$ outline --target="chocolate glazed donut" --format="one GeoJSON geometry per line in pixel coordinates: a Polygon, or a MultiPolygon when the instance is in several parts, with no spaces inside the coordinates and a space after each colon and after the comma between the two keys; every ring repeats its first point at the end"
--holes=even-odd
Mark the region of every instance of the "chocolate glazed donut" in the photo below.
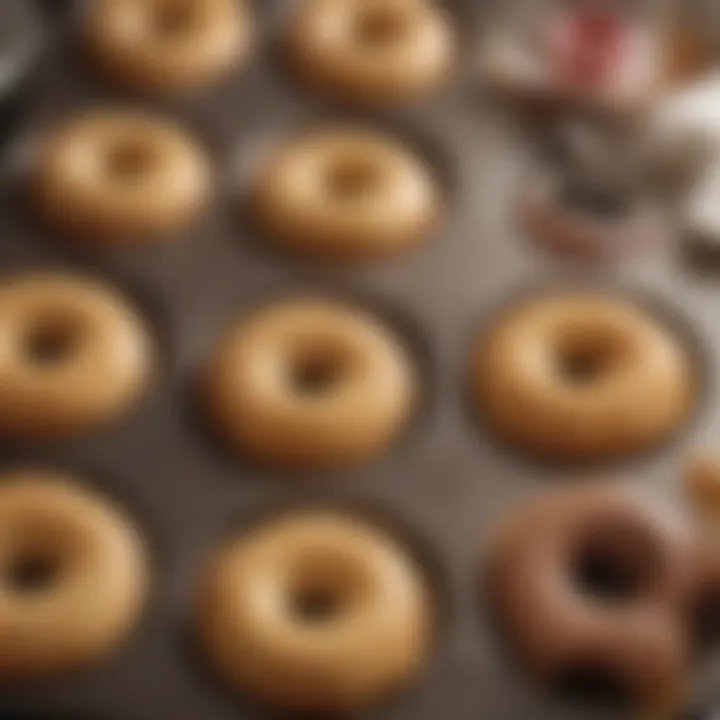
{"type": "Polygon", "coordinates": [[[552,491],[517,511],[498,529],[491,542],[483,576],[490,604],[521,664],[543,684],[551,686],[571,671],[579,669],[601,674],[619,682],[632,704],[651,712],[674,710],[682,700],[690,669],[692,642],[688,619],[706,596],[720,588],[720,561],[699,533],[679,514],[650,507],[633,493],[607,483],[552,491]]]}

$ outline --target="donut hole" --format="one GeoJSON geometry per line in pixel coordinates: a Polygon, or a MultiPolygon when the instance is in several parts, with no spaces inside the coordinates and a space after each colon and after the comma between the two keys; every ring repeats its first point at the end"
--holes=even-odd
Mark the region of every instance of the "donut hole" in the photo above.
{"type": "Polygon", "coordinates": [[[560,342],[555,358],[556,370],[561,380],[568,385],[581,387],[597,383],[614,371],[622,359],[622,350],[617,342],[611,338],[602,338],[593,339],[585,337],[560,342]]]}
{"type": "Polygon", "coordinates": [[[152,173],[157,159],[154,149],[146,143],[135,139],[127,139],[112,145],[106,152],[105,159],[105,170],[108,176],[118,183],[132,183],[144,178],[152,173]]]}
{"type": "Polygon", "coordinates": [[[382,183],[382,174],[378,165],[361,158],[352,158],[335,164],[327,170],[326,184],[329,195],[337,201],[344,203],[356,202],[374,193],[382,183]]]}
{"type": "Polygon", "coordinates": [[[619,524],[610,524],[605,528],[591,533],[577,545],[570,566],[570,576],[572,584],[576,591],[587,598],[601,602],[620,603],[633,601],[643,597],[655,579],[659,564],[651,538],[646,535],[644,531],[619,524]]]}
{"type": "Polygon", "coordinates": [[[573,570],[573,578],[576,586],[583,594],[610,600],[625,600],[637,596],[641,586],[641,580],[637,574],[636,569],[629,560],[603,548],[588,548],[577,556],[573,570]]]}
{"type": "Polygon", "coordinates": [[[377,5],[362,12],[358,16],[354,25],[354,36],[356,43],[363,47],[374,49],[391,46],[405,38],[408,27],[407,19],[404,14],[392,8],[377,5]]]}
{"type": "Polygon", "coordinates": [[[346,613],[352,602],[356,588],[346,574],[337,572],[330,574],[315,572],[301,573],[292,585],[288,594],[288,611],[293,620],[300,625],[311,627],[324,625],[338,620],[346,613]]]}
{"type": "Polygon", "coordinates": [[[298,397],[304,400],[322,399],[336,391],[345,380],[349,372],[351,360],[348,356],[346,348],[335,343],[324,341],[297,349],[287,368],[288,380],[291,389],[298,397]]]}
{"type": "Polygon", "coordinates": [[[575,385],[589,384],[598,380],[605,370],[607,359],[603,354],[586,349],[579,349],[575,348],[562,353],[559,358],[559,373],[565,382],[575,385]]]}
{"type": "Polygon", "coordinates": [[[328,546],[306,546],[300,553],[286,578],[285,594],[287,611],[291,619],[300,626],[305,626],[311,629],[340,621],[353,611],[360,599],[367,596],[370,589],[368,574],[352,555],[348,556],[342,549],[328,546]]]}
{"type": "Polygon", "coordinates": [[[578,662],[562,668],[555,677],[551,685],[551,691],[554,696],[570,704],[610,708],[615,709],[629,707],[632,700],[632,693],[626,680],[617,672],[598,663],[588,662],[578,662]]]}
{"type": "Polygon", "coordinates": [[[150,3],[151,7],[150,25],[152,34],[156,37],[163,39],[173,39],[186,36],[197,27],[197,8],[196,3],[185,0],[171,0],[167,2],[150,3]]]}
{"type": "Polygon", "coordinates": [[[14,593],[20,595],[31,595],[38,594],[48,591],[57,583],[60,573],[60,563],[58,558],[55,554],[50,552],[33,551],[19,553],[13,557],[5,571],[6,583],[9,589],[14,593]]]}
{"type": "Polygon", "coordinates": [[[70,361],[78,349],[82,335],[82,329],[76,320],[65,317],[48,317],[34,324],[29,328],[22,340],[22,355],[28,362],[37,367],[46,368],[57,366],[70,361]]]}
{"type": "Polygon", "coordinates": [[[293,367],[291,382],[296,392],[303,397],[317,397],[331,392],[337,385],[343,373],[342,363],[337,358],[329,356],[317,356],[303,359],[293,367]]]}
{"type": "Polygon", "coordinates": [[[313,586],[297,588],[291,599],[291,613],[295,620],[303,624],[317,624],[329,622],[341,614],[345,602],[341,594],[335,589],[329,587],[313,586]]]}

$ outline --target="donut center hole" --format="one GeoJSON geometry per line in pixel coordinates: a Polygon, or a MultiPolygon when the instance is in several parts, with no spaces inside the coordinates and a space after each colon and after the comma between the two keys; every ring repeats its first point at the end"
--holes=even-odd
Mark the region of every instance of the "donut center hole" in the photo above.
{"type": "Polygon", "coordinates": [[[355,37],[359,44],[372,48],[380,48],[394,44],[405,36],[407,29],[406,19],[401,13],[395,12],[389,8],[382,8],[376,7],[360,14],[355,25],[355,37]]]}
{"type": "Polygon", "coordinates": [[[158,3],[153,11],[151,22],[153,34],[158,37],[171,39],[186,35],[195,27],[197,18],[194,3],[180,0],[174,2],[158,3]]]}
{"type": "Polygon", "coordinates": [[[571,560],[570,579],[577,592],[590,599],[603,602],[618,603],[632,601],[642,597],[661,571],[661,561],[654,538],[646,528],[634,525],[630,519],[605,522],[602,528],[591,530],[576,546],[576,551],[571,560]]]}
{"type": "Polygon", "coordinates": [[[330,392],[337,386],[343,371],[343,365],[337,357],[326,355],[324,356],[311,356],[299,359],[292,369],[291,383],[296,392],[303,397],[316,397],[324,395],[330,392]]]}
{"type": "Polygon", "coordinates": [[[341,593],[336,589],[330,587],[314,586],[310,586],[297,589],[291,600],[291,612],[294,618],[303,624],[317,625],[329,622],[337,618],[341,613],[345,603],[341,593]]]}
{"type": "Polygon", "coordinates": [[[560,361],[560,371],[563,378],[570,383],[579,385],[592,383],[597,380],[604,370],[604,363],[603,358],[596,353],[587,351],[576,351],[578,350],[562,354],[560,361]]]}
{"type": "Polygon", "coordinates": [[[591,706],[612,709],[626,708],[630,705],[632,698],[627,682],[612,670],[592,663],[578,663],[563,669],[555,678],[551,690],[554,695],[562,700],[576,705],[591,706]]]}
{"type": "Polygon", "coordinates": [[[618,354],[612,344],[586,343],[567,343],[560,351],[557,358],[557,369],[561,378],[567,383],[580,386],[592,384],[598,381],[610,371],[617,362],[618,354]]]}
{"type": "Polygon", "coordinates": [[[79,341],[80,331],[76,324],[70,321],[44,321],[31,329],[24,340],[24,356],[34,365],[44,367],[57,365],[67,361],[74,354],[79,341]]]}
{"type": "Polygon", "coordinates": [[[6,571],[7,583],[12,591],[18,594],[36,594],[46,591],[56,583],[60,573],[59,562],[50,553],[33,553],[23,554],[13,559],[6,571]]]}
{"type": "Polygon", "coordinates": [[[638,575],[637,569],[629,559],[611,551],[598,548],[590,548],[579,554],[573,569],[573,575],[576,586],[583,594],[606,600],[625,600],[635,597],[638,593],[641,586],[641,579],[638,575]]]}
{"type": "Polygon", "coordinates": [[[340,163],[330,170],[327,180],[328,189],[333,197],[342,202],[355,202],[373,193],[381,183],[382,179],[378,167],[372,163],[356,160],[351,162],[340,163]]]}
{"type": "Polygon", "coordinates": [[[135,142],[122,142],[110,149],[106,157],[106,172],[117,181],[124,182],[132,182],[142,178],[152,172],[156,160],[154,152],[147,144],[135,142]]]}

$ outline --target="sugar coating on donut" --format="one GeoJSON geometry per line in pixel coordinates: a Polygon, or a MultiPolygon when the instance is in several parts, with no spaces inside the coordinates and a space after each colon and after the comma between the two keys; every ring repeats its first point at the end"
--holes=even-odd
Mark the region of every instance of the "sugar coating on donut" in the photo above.
{"type": "Polygon", "coordinates": [[[41,470],[18,470],[0,476],[0,526],[3,536],[3,556],[0,571],[3,582],[3,601],[0,610],[0,677],[6,680],[40,679],[99,665],[120,649],[136,626],[147,599],[150,583],[150,567],[147,548],[139,528],[113,503],[75,478],[60,473],[41,470]]]}
{"type": "Polygon", "coordinates": [[[554,460],[594,462],[608,460],[649,450],[664,442],[687,423],[698,399],[699,377],[693,355],[680,337],[635,302],[593,291],[548,294],[518,303],[501,315],[493,327],[477,339],[471,362],[471,380],[477,410],[499,437],[519,448],[554,460]]]}
{"type": "Polygon", "coordinates": [[[88,433],[116,422],[140,402],[148,388],[155,369],[156,349],[149,326],[141,312],[132,307],[120,293],[100,279],[63,273],[36,273],[11,276],[0,282],[0,436],[8,438],[63,438],[88,433]]]}
{"type": "Polygon", "coordinates": [[[52,129],[42,141],[31,181],[34,203],[39,213],[55,230],[84,241],[105,244],[153,242],[170,238],[197,218],[209,202],[212,184],[212,170],[206,154],[193,137],[171,121],[138,111],[105,109],[83,113],[52,129]]]}
{"type": "Polygon", "coordinates": [[[311,297],[296,297],[262,308],[239,320],[218,343],[205,373],[204,398],[210,421],[236,452],[266,465],[285,469],[316,470],[357,465],[387,452],[407,426],[417,403],[420,390],[417,369],[402,342],[372,314],[343,302],[311,297]]]}
{"type": "Polygon", "coordinates": [[[309,85],[345,102],[364,105],[401,103],[425,95],[439,86],[449,75],[455,65],[457,40],[455,30],[445,11],[430,0],[310,0],[298,5],[289,22],[286,39],[286,52],[291,70],[309,85]]]}
{"type": "Polygon", "coordinates": [[[250,10],[245,0],[97,0],[88,5],[84,25],[85,45],[89,58],[102,74],[121,85],[152,94],[184,94],[201,89],[216,82],[234,69],[239,69],[249,56],[253,43],[253,32],[250,10]]]}
{"type": "Polygon", "coordinates": [[[272,152],[259,170],[253,185],[251,203],[256,225],[267,239],[285,249],[305,255],[337,261],[358,262],[384,259],[410,250],[426,240],[439,223],[445,199],[437,173],[424,158],[399,140],[379,132],[348,127],[318,129],[288,140],[272,152]]]}
{"type": "Polygon", "coordinates": [[[433,593],[420,568],[399,542],[365,520],[337,512],[304,510],[268,522],[229,540],[212,558],[198,585],[197,628],[202,645],[213,668],[233,686],[278,709],[302,711],[350,711],[369,707],[400,690],[417,677],[427,659],[435,629],[433,593]]]}

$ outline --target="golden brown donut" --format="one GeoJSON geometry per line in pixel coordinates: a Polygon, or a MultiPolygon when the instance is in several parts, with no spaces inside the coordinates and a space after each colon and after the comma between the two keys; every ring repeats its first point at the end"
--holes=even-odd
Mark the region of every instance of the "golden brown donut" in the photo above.
{"type": "Polygon", "coordinates": [[[203,150],[180,128],[167,121],[138,112],[122,110],[98,110],[83,114],[56,128],[41,146],[33,184],[34,196],[39,211],[56,229],[83,237],[92,242],[143,241],[160,239],[163,233],[182,228],[196,218],[208,203],[211,185],[211,166],[203,150]]]}
{"type": "Polygon", "coordinates": [[[262,168],[253,188],[252,204],[257,226],[266,236],[281,246],[305,254],[341,260],[372,260],[403,252],[423,241],[438,222],[442,208],[442,193],[439,182],[425,162],[397,141],[376,132],[345,128],[332,130],[319,130],[287,142],[276,151],[262,168]]]}
{"type": "Polygon", "coordinates": [[[152,368],[154,351],[147,327],[120,295],[100,281],[57,273],[11,277],[0,283],[0,437],[48,437],[66,436],[88,431],[117,419],[136,403],[148,386],[152,368]]]}
{"type": "Polygon", "coordinates": [[[477,408],[499,435],[519,446],[555,459],[593,461],[645,450],[667,438],[688,420],[697,396],[698,383],[691,353],[659,322],[630,301],[597,293],[580,291],[551,295],[528,301],[506,312],[489,332],[478,340],[472,356],[472,381],[477,408]]]}
{"type": "Polygon", "coordinates": [[[686,689],[692,667],[691,640],[688,619],[690,609],[709,587],[717,588],[720,566],[716,550],[676,507],[655,506],[644,497],[614,484],[599,483],[549,490],[503,518],[493,533],[484,563],[483,584],[494,613],[521,664],[540,682],[551,685],[573,668],[602,672],[621,682],[633,703],[645,710],[675,710],[686,689]]]}
{"type": "Polygon", "coordinates": [[[252,34],[250,13],[246,0],[94,0],[89,5],[84,30],[86,47],[91,59],[103,73],[123,85],[148,92],[177,93],[191,91],[211,83],[243,63],[249,55],[252,34]]]}
{"type": "Polygon", "coordinates": [[[400,103],[427,93],[448,77],[455,63],[457,39],[449,18],[432,0],[310,0],[299,4],[290,24],[287,49],[289,60],[294,70],[309,84],[347,102],[365,104],[400,103]]]}
{"type": "Polygon", "coordinates": [[[343,711],[370,705],[409,682],[419,673],[429,651],[434,630],[434,605],[427,582],[410,557],[385,533],[362,520],[333,513],[305,511],[264,525],[246,535],[234,539],[220,551],[204,574],[199,588],[198,627],[201,642],[216,670],[234,686],[275,707],[294,710],[343,711]]]}
{"type": "Polygon", "coordinates": [[[62,475],[40,471],[18,471],[0,478],[0,561],[3,589],[0,605],[0,676],[4,679],[23,679],[77,669],[101,662],[121,645],[137,623],[148,593],[149,565],[146,547],[136,527],[110,502],[62,475]]]}
{"type": "Polygon", "coordinates": [[[365,312],[335,301],[304,297],[282,301],[258,311],[236,324],[216,348],[205,378],[205,400],[216,427],[238,451],[272,466],[301,469],[312,469],[353,464],[382,453],[407,425],[418,394],[416,370],[404,349],[391,332],[365,312]]]}

